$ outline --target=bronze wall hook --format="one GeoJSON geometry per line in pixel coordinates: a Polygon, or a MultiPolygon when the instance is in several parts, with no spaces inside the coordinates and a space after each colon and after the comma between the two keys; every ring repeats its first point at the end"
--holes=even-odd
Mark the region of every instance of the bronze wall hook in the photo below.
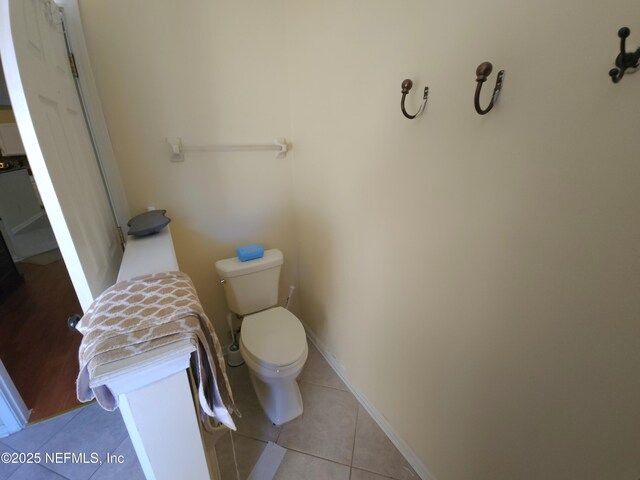
{"type": "Polygon", "coordinates": [[[482,109],[479,103],[479,99],[483,83],[487,80],[487,78],[491,73],[493,68],[491,62],[483,62],[478,67],[476,71],[477,78],[476,79],[477,84],[474,101],[475,108],[478,114],[483,115],[489,112],[493,107],[501,90],[504,76],[504,70],[500,70],[497,76],[496,83],[490,103],[486,109],[482,109]]]}
{"type": "Polygon", "coordinates": [[[413,87],[413,83],[411,79],[406,79],[402,82],[401,89],[402,87],[401,109],[404,116],[409,119],[413,119],[420,115],[424,110],[427,102],[429,87],[425,87],[423,97],[423,102],[416,114],[412,115],[408,114],[405,108],[405,99],[407,95],[413,87]]]}

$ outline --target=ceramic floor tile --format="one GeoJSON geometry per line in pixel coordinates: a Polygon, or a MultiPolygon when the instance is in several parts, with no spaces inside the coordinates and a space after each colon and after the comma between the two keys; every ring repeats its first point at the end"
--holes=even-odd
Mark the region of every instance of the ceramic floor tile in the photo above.
{"type": "Polygon", "coordinates": [[[303,400],[304,409],[303,416],[284,425],[277,441],[281,446],[344,464],[349,465],[351,461],[355,431],[358,404],[354,396],[349,392],[302,382],[300,386],[303,400]]]}
{"type": "Polygon", "coordinates": [[[308,342],[309,348],[309,354],[300,380],[306,382],[348,391],[346,386],[326,361],[314,345],[310,342],[308,342]]]}
{"type": "Polygon", "coordinates": [[[110,412],[103,410],[97,403],[84,408],[38,451],[45,453],[61,453],[68,452],[77,454],[84,453],[87,457],[86,461],[79,462],[69,461],[58,461],[45,464],[48,468],[72,480],[86,480],[100,467],[100,463],[94,463],[90,457],[91,453],[96,453],[100,461],[104,461],[106,454],[115,451],[128,435],[119,411],[110,412]]]}
{"type": "Polygon", "coordinates": [[[232,388],[234,399],[242,415],[242,418],[234,417],[234,420],[238,429],[238,433],[258,440],[275,442],[281,429],[272,424],[260,406],[249,376],[249,371],[246,364],[238,367],[228,367],[227,371],[230,383],[232,388]]]}
{"type": "MultiPolygon", "coordinates": [[[[233,433],[233,438],[240,477],[240,479],[245,479],[249,476],[267,443],[233,433]]],[[[236,479],[236,472],[232,447],[231,442],[231,438],[229,434],[225,434],[216,444],[216,451],[222,480],[223,479],[236,479]]]]}
{"type": "Polygon", "coordinates": [[[91,480],[145,480],[145,476],[139,462],[130,438],[128,436],[112,454],[122,457],[123,463],[103,463],[91,478],[91,480]]]}
{"type": "Polygon", "coordinates": [[[274,480],[349,480],[349,467],[315,457],[290,450],[288,450],[280,466],[275,475],[274,480]]]}
{"type": "Polygon", "coordinates": [[[66,480],[65,478],[42,466],[37,464],[24,464],[8,479],[13,480],[66,480]]]}
{"type": "Polygon", "coordinates": [[[359,468],[391,477],[398,480],[410,480],[419,478],[397,449],[362,406],[359,409],[353,459],[353,467],[359,468]]]}
{"type": "Polygon", "coordinates": [[[391,477],[384,476],[374,473],[354,468],[352,467],[350,480],[389,480],[391,477]]]}
{"type": "Polygon", "coordinates": [[[63,427],[79,414],[84,409],[80,408],[44,421],[38,422],[28,426],[23,430],[1,440],[4,443],[19,452],[35,452],[50,439],[63,427]]]}
{"type": "MultiPolygon", "coordinates": [[[[0,480],[7,480],[18,468],[22,465],[16,461],[16,463],[11,463],[12,459],[8,461],[4,460],[4,456],[2,461],[0,461],[0,480]]],[[[4,439],[0,439],[0,455],[9,453],[10,454],[16,454],[17,452],[8,446],[3,444],[2,441],[4,439]]]]}

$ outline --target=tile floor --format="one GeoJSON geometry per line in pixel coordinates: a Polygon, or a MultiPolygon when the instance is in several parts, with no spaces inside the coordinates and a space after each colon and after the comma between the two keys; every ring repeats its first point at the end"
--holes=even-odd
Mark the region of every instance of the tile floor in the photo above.
{"type": "Polygon", "coordinates": [[[119,412],[107,412],[94,403],[48,420],[30,425],[24,430],[8,437],[0,438],[0,453],[40,453],[41,462],[37,464],[11,464],[0,462],[0,480],[61,480],[65,479],[78,480],[103,480],[107,479],[130,480],[145,480],[127,432],[119,412]],[[82,462],[65,461],[61,458],[51,458],[48,462],[46,453],[59,455],[64,452],[85,453],[87,458],[82,462]],[[107,453],[123,456],[124,463],[120,464],[103,462],[107,453]],[[103,463],[92,463],[91,452],[96,452],[103,463]]]}
{"type": "MultiPolygon", "coordinates": [[[[281,427],[273,426],[263,413],[253,391],[246,366],[227,369],[238,405],[244,416],[237,421],[238,431],[233,434],[240,478],[246,479],[268,441],[274,441],[288,450],[276,474],[276,480],[383,480],[388,479],[403,480],[418,479],[417,475],[314,347],[310,344],[309,358],[299,382],[305,407],[303,416],[281,427]]],[[[14,435],[0,439],[0,453],[40,452],[43,459],[46,452],[87,452],[87,463],[75,464],[68,462],[17,465],[0,463],[0,480],[110,480],[138,480],[144,477],[119,412],[107,412],[93,404],[46,421],[37,423],[14,435]],[[123,455],[124,463],[90,463],[89,452],[97,452],[102,461],[108,453],[123,455]]],[[[231,445],[231,436],[227,433],[215,444],[223,480],[236,478],[231,445]]]]}
{"type": "MultiPolygon", "coordinates": [[[[313,345],[309,342],[309,356],[300,380],[300,387],[304,404],[304,413],[301,417],[279,428],[272,425],[261,410],[250,382],[246,365],[227,369],[238,406],[244,416],[237,421],[238,430],[233,436],[241,479],[246,479],[268,441],[272,441],[286,448],[287,452],[275,478],[279,480],[382,480],[387,479],[404,480],[419,479],[417,475],[390,441],[331,368],[313,345]]],[[[235,478],[235,467],[232,459],[230,438],[227,433],[216,445],[223,480],[235,478]]]]}

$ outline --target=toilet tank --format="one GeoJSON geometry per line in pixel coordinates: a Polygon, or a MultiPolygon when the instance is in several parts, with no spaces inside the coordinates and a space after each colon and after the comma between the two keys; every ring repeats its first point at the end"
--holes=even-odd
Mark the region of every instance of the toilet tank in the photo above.
{"type": "Polygon", "coordinates": [[[229,309],[237,315],[243,316],[272,307],[277,304],[280,271],[283,263],[283,253],[277,249],[265,250],[263,258],[242,262],[236,257],[220,260],[215,263],[216,270],[221,279],[229,309]]]}

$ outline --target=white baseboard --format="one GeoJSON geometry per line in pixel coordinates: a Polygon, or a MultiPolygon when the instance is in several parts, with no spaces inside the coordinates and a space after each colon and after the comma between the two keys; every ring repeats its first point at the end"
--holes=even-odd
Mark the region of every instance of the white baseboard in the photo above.
{"type": "Polygon", "coordinates": [[[342,380],[356,398],[383,431],[420,477],[423,480],[435,480],[435,478],[424,464],[402,437],[397,433],[382,414],[377,410],[360,390],[353,384],[337,361],[329,352],[324,344],[305,323],[301,321],[306,331],[308,337],[316,347],[334,371],[342,380]]]}

